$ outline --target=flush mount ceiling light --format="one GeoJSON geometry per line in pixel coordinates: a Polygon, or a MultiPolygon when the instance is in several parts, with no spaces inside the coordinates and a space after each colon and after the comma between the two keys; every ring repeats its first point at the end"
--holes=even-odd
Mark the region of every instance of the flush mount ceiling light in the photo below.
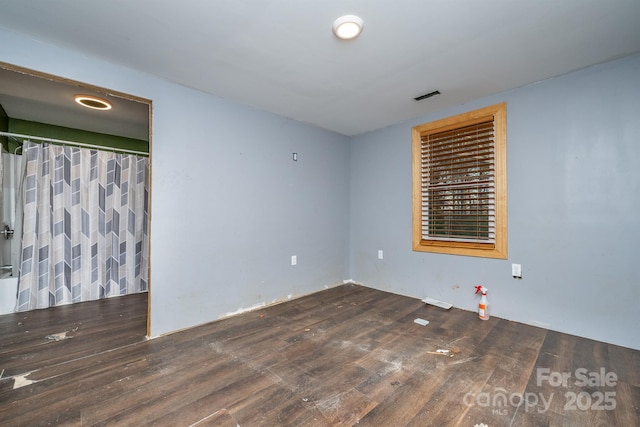
{"type": "Polygon", "coordinates": [[[79,104],[85,107],[98,110],[109,110],[113,107],[109,102],[103,99],[92,96],[84,95],[75,95],[75,101],[79,104]]]}
{"type": "Polygon", "coordinates": [[[335,35],[339,38],[343,40],[350,40],[355,38],[362,32],[363,26],[363,20],[357,16],[353,15],[346,15],[340,17],[336,19],[333,25],[333,31],[335,35]]]}

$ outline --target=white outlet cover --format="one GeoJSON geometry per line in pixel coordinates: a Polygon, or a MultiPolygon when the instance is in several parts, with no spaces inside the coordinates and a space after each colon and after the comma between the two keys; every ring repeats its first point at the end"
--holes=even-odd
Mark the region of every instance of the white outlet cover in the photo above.
{"type": "Polygon", "coordinates": [[[384,250],[378,250],[378,259],[382,260],[384,256],[383,251],[384,250]]]}
{"type": "Polygon", "coordinates": [[[291,258],[291,265],[293,266],[297,265],[297,257],[296,255],[292,255],[291,258]]]}
{"type": "Polygon", "coordinates": [[[512,264],[512,276],[517,277],[521,277],[521,264],[512,264]]]}

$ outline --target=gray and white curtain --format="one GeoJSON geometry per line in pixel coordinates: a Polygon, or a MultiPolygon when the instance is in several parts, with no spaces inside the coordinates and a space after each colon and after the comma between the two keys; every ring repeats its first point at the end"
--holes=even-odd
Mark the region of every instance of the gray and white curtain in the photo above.
{"type": "Polygon", "coordinates": [[[26,168],[23,194],[24,202],[24,217],[22,253],[19,281],[17,310],[22,311],[147,291],[148,282],[148,158],[80,148],[25,142],[23,152],[26,168]]]}

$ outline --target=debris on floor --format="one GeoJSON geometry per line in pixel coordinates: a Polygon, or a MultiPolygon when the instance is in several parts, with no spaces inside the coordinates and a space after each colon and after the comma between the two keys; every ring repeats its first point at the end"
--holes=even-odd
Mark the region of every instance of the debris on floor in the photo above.
{"type": "Polygon", "coordinates": [[[71,336],[66,335],[71,331],[66,331],[64,332],[48,335],[45,338],[52,341],[58,341],[71,338],[73,337],[71,336]]]}
{"type": "Polygon", "coordinates": [[[442,350],[440,349],[436,351],[428,351],[426,352],[427,354],[440,355],[444,356],[453,357],[453,354],[450,354],[448,350],[442,350]]]}
{"type": "Polygon", "coordinates": [[[421,318],[416,318],[414,321],[414,323],[424,326],[428,325],[429,323],[430,322],[426,320],[421,318]]]}
{"type": "Polygon", "coordinates": [[[428,351],[426,352],[427,354],[440,355],[451,357],[455,357],[453,356],[461,353],[461,349],[458,347],[454,346],[449,349],[438,349],[435,351],[428,351]]]}
{"type": "Polygon", "coordinates": [[[36,383],[37,381],[26,379],[28,378],[25,378],[35,371],[31,371],[21,375],[17,375],[13,376],[14,382],[13,390],[36,383]]]}
{"type": "Polygon", "coordinates": [[[453,305],[449,303],[435,299],[428,297],[426,297],[421,301],[427,304],[436,306],[445,309],[450,309],[453,305]]]}

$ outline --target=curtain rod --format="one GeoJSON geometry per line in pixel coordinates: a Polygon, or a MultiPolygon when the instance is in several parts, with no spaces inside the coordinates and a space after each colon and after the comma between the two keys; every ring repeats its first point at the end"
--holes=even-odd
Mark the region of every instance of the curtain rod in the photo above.
{"type": "Polygon", "coordinates": [[[44,142],[49,142],[66,145],[79,147],[84,148],[92,148],[100,150],[107,151],[140,155],[148,157],[149,153],[140,151],[110,147],[84,143],[42,137],[30,135],[17,134],[13,133],[5,132],[0,132],[0,136],[5,136],[17,138],[33,139],[38,140],[44,142]]]}

